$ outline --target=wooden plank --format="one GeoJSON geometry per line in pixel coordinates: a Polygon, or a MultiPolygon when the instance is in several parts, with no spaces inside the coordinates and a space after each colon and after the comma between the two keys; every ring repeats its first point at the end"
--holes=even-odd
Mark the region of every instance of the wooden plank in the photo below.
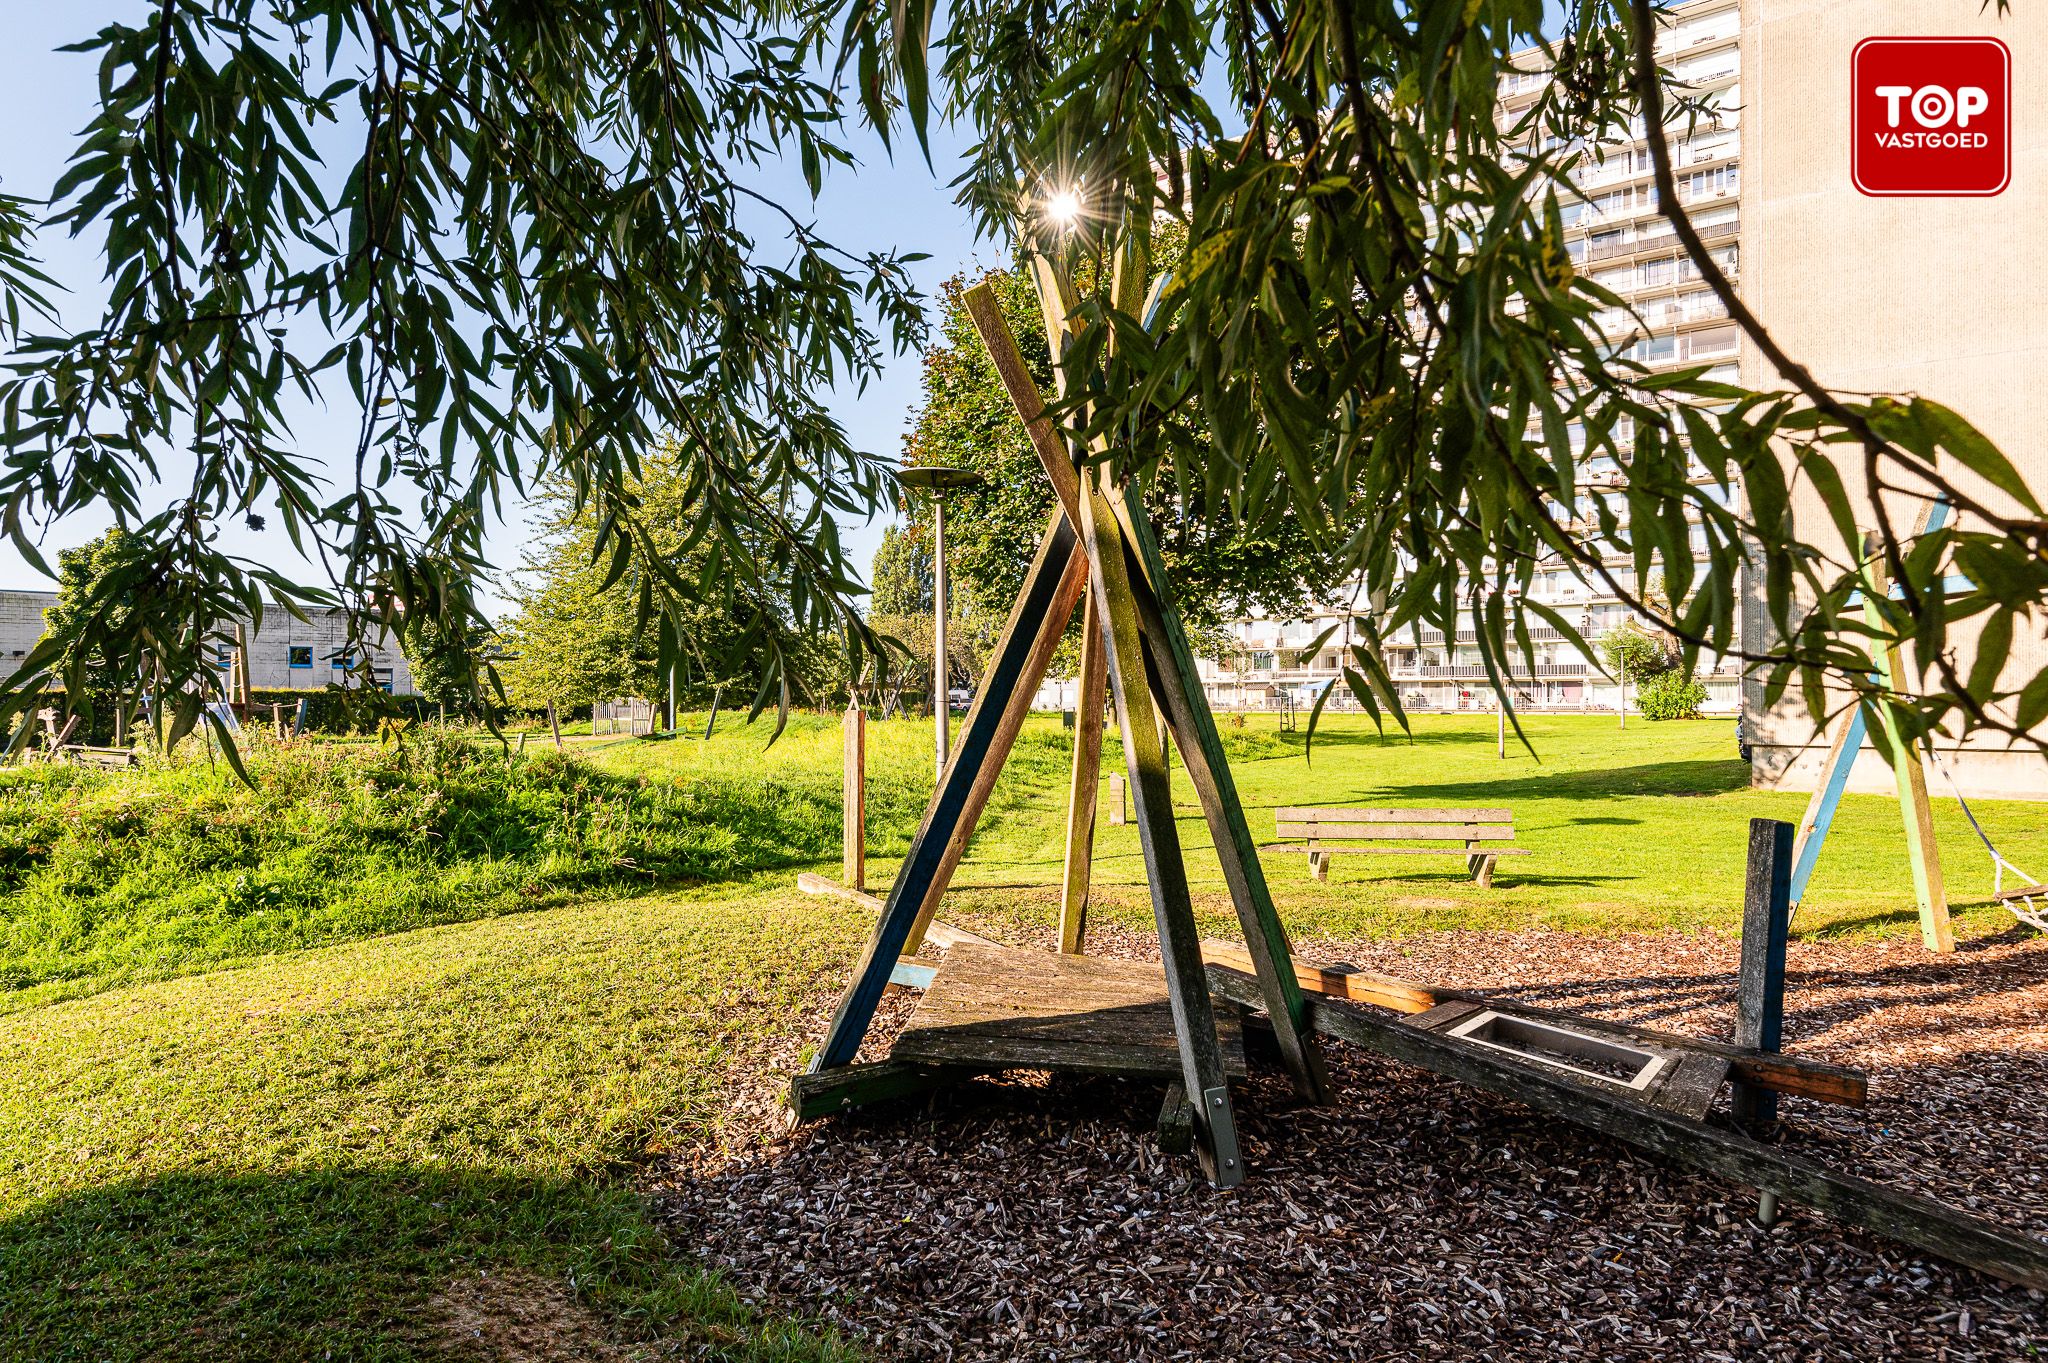
{"type": "MultiPolygon", "coordinates": [[[[1180,1076],[1181,1052],[1167,982],[1155,964],[967,944],[950,951],[892,1049],[891,1058],[923,1064],[957,1063],[988,1069],[1021,1068],[1143,1076],[1180,1076]]],[[[1241,1077],[1245,1072],[1243,1044],[1233,1009],[1218,1017],[1217,1043],[1223,1073],[1241,1077]]]]}
{"type": "Polygon", "coordinates": [[[812,1067],[824,1069],[851,1063],[858,1052],[896,957],[916,952],[1026,715],[1033,696],[1088,578],[1087,560],[1066,517],[1055,513],[993,654],[956,746],[896,877],[874,933],[833,1016],[812,1067]]]}
{"type": "MultiPolygon", "coordinates": [[[[1303,845],[1284,843],[1264,844],[1262,850],[1282,852],[1380,856],[1468,856],[1467,850],[1463,845],[1437,848],[1332,846],[1320,842],[1314,845],[1303,845]]],[[[1486,856],[1534,855],[1529,849],[1488,847],[1486,856]]]]}
{"type": "Polygon", "coordinates": [[[1276,836],[1283,838],[1305,838],[1396,841],[1405,840],[1510,841],[1515,837],[1514,828],[1503,825],[1417,823],[1357,825],[1284,822],[1277,824],[1276,836]]]}
{"type": "Polygon", "coordinates": [[[1387,823],[1512,823],[1512,812],[1505,808],[1414,808],[1356,809],[1338,808],[1281,807],[1276,810],[1276,821],[1286,822],[1355,823],[1364,824],[1387,823]]]}
{"type": "Polygon", "coordinates": [[[1680,1057],[1676,1065],[1667,1070],[1649,1095],[1649,1100],[1653,1105],[1693,1121],[1703,1121],[1710,1112],[1713,1101],[1730,1074],[1731,1063],[1726,1057],[1699,1052],[1689,1052],[1680,1057]]]}
{"type": "Polygon", "coordinates": [[[925,1093],[935,1088],[973,1076],[975,1070],[927,1066],[892,1060],[886,1060],[800,1074],[793,1078],[785,1100],[798,1120],[809,1120],[871,1103],[925,1093]]]}
{"type": "Polygon", "coordinates": [[[890,985],[919,990],[928,990],[935,977],[938,963],[911,958],[899,958],[892,967],[890,985]]]}
{"type": "Polygon", "coordinates": [[[1061,952],[1077,954],[1084,949],[1097,810],[1107,677],[1093,593],[1084,600],[1078,697],[1065,838],[1059,934],[1061,952]]]}
{"type": "Polygon", "coordinates": [[[1407,1025],[1433,1031],[1443,1031],[1475,1013],[1483,1011],[1482,1005],[1466,1000],[1448,1000],[1407,1018],[1407,1025]]]}
{"type": "Polygon", "coordinates": [[[1167,1087],[1158,1121],[1158,1139],[1161,1152],[1172,1155],[1186,1155],[1192,1151],[1194,1139],[1194,1110],[1180,1081],[1176,1079],[1167,1087]]]}
{"type": "Polygon", "coordinates": [[[842,781],[843,810],[842,831],[842,884],[856,890],[865,890],[865,758],[866,736],[865,716],[856,699],[851,699],[842,720],[843,738],[842,781]]]}
{"type": "MultiPolygon", "coordinates": [[[[1781,1050],[1793,838],[1797,830],[1789,823],[1759,818],[1750,821],[1735,1033],[1735,1044],[1767,1054],[1781,1050]]],[[[1735,1096],[1735,1116],[1742,1121],[1767,1122],[1777,1118],[1776,1094],[1739,1082],[1735,1096]]]]}
{"type": "MultiPolygon", "coordinates": [[[[885,906],[885,901],[869,893],[852,890],[815,873],[799,873],[796,887],[803,893],[840,898],[879,914],[885,906]]],[[[935,920],[928,928],[926,940],[944,949],[963,943],[991,946],[1000,945],[990,939],[962,928],[935,920]]]]}
{"type": "MultiPolygon", "coordinates": [[[[1302,987],[1317,994],[1378,1006],[1405,1013],[1422,1012],[1450,999],[1471,1002],[1503,1012],[1554,1022],[1622,1040],[1717,1055],[1729,1060],[1734,1074],[1752,1085],[1833,1104],[1860,1107],[1867,1103],[1868,1077],[1864,1072],[1823,1062],[1782,1055],[1764,1054],[1728,1043],[1673,1033],[1618,1021],[1563,1012],[1478,992],[1445,988],[1343,966],[1319,966],[1296,961],[1296,973],[1302,987]]],[[[1251,957],[1238,945],[1206,938],[1202,944],[1205,962],[1248,973],[1251,957]]]]}
{"type": "Polygon", "coordinates": [[[1331,1090],[1316,1040],[1307,1025],[1306,1006],[1293,972],[1292,946],[1274,905],[1257,850],[1186,635],[1164,586],[1166,572],[1147,518],[1132,511],[1128,496],[1115,501],[1118,517],[1139,557],[1132,584],[1146,648],[1149,682],[1163,699],[1204,814],[1212,841],[1275,1026],[1275,1040],[1298,1093],[1308,1102],[1328,1102],[1331,1090]]]}
{"type": "Polygon", "coordinates": [[[1865,736],[1865,722],[1861,704],[1852,704],[1837,723],[1823,770],[1800,821],[1790,890],[1791,902],[1795,907],[1804,899],[1806,887],[1815,868],[1865,736]]]}
{"type": "MultiPolygon", "coordinates": [[[[1317,997],[1310,999],[1313,1022],[1319,1030],[1405,1063],[1440,1073],[1624,1141],[1686,1167],[1768,1191],[1919,1250],[2030,1288],[2048,1291],[2048,1242],[2022,1236],[1935,1200],[1861,1179],[1800,1156],[1648,1106],[1607,1086],[1592,1087],[1498,1058],[1492,1053],[1374,1015],[1348,1002],[1317,997]]],[[[1211,982],[1221,995],[1249,1003],[1258,1000],[1256,980],[1241,972],[1212,966],[1211,982]]]]}
{"type": "MultiPolygon", "coordinates": [[[[905,955],[915,953],[959,864],[1030,710],[1036,691],[1066,633],[1067,626],[1087,589],[1088,566],[1077,540],[1049,607],[1033,595],[1036,561],[997,645],[999,653],[1010,639],[1032,635],[1020,671],[999,703],[991,698],[990,683],[996,680],[994,667],[986,674],[941,781],[952,779],[954,767],[969,755],[964,738],[980,721],[986,733],[978,759],[969,765],[971,777],[906,942],[905,955]],[[992,720],[981,713],[992,706],[995,710],[992,720]]],[[[1064,519],[1055,511],[1041,540],[1040,552],[1049,568],[1064,519]]]]}
{"type": "MultiPolygon", "coordinates": [[[[1051,425],[1041,397],[991,290],[985,284],[965,294],[964,301],[1052,485],[1063,513],[1081,532],[1087,550],[1108,679],[1114,693],[1176,1027],[1180,1038],[1186,1088],[1196,1104],[1197,1145],[1206,1174],[1223,1187],[1242,1180],[1233,1116],[1215,1052],[1215,1023],[1202,972],[1198,943],[1173,814],[1163,748],[1157,735],[1124,542],[1107,490],[1092,478],[1084,489],[1072,448],[1051,425]]],[[[1050,261],[1034,260],[1050,330],[1073,326],[1067,279],[1050,261]]],[[[1133,262],[1125,259],[1117,268],[1131,270],[1133,262]]]]}
{"type": "Polygon", "coordinates": [[[1240,1184],[1243,1172],[1217,1037],[1217,1022],[1204,976],[1193,912],[1137,620],[1123,536],[1104,490],[1097,484],[1081,502],[1081,519],[1092,569],[1090,579],[1097,602],[1108,677],[1115,699],[1128,772],[1187,1091],[1196,1098],[1197,1151],[1206,1175],[1220,1188],[1240,1184]]]}

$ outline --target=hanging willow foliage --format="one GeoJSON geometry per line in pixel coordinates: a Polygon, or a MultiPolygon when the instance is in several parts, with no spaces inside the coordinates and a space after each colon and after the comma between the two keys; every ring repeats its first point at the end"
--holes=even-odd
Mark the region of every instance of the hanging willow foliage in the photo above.
{"type": "MultiPolygon", "coordinates": [[[[1819,710],[1830,678],[1864,694],[1889,643],[1911,645],[1907,728],[2031,730],[2048,712],[2048,675],[2004,676],[2006,653],[2048,600],[2048,524],[2009,460],[1960,416],[1928,401],[1829,394],[1771,345],[1685,222],[1660,129],[1713,112],[1655,70],[1650,0],[1573,0],[1553,41],[1538,0],[957,0],[935,31],[931,0],[827,0],[806,6],[580,0],[163,0],[79,44],[99,57],[99,104],[47,201],[0,199],[4,528],[33,563],[36,528],[92,506],[112,509],[127,548],[69,649],[165,695],[172,739],[200,720],[210,638],[233,616],[341,605],[365,637],[407,612],[467,627],[488,516],[541,477],[575,489],[608,576],[634,575],[650,622],[714,599],[756,616],[731,647],[770,655],[757,708],[786,693],[774,653],[791,629],[845,628],[862,666],[857,576],[837,544],[835,517],[866,514],[883,496],[880,467],[850,445],[821,396],[922,335],[904,255],[849,256],[747,182],[766,156],[794,159],[812,187],[845,163],[851,122],[924,134],[934,113],[963,120],[979,138],[959,193],[986,229],[1068,257],[1139,249],[1161,213],[1185,224],[1187,261],[1143,318],[1094,299],[1067,364],[1067,413],[1129,479],[1172,463],[1189,517],[1309,537],[1369,588],[1347,679],[1363,705],[1400,714],[1377,641],[1424,623],[1451,633],[1468,610],[1496,685],[1541,626],[1578,633],[1528,591],[1537,570],[1561,564],[1621,595],[1661,573],[1663,625],[1689,649],[1751,658],[1819,710]],[[1595,319],[1621,300],[1575,271],[1562,235],[1569,176],[1648,106],[1664,210],[1696,264],[1788,385],[1765,393],[1648,369],[1616,350],[1595,319]],[[1877,498],[1870,562],[1802,543],[1790,513],[1797,485],[1818,491],[1848,545],[1877,490],[1948,496],[1960,516],[1919,536],[1877,498]],[[39,231],[84,235],[104,256],[109,299],[93,325],[67,331],[33,262],[39,231]],[[689,488],[685,555],[660,554],[632,490],[640,452],[673,437],[689,488]],[[272,508],[322,581],[228,556],[215,536],[221,521],[272,508]],[[1553,78],[1511,123],[1499,118],[1499,81],[1529,48],[1553,78]],[[1745,560],[1780,644],[1745,653],[1734,633],[1745,560]],[[346,421],[356,435],[346,467],[316,468],[296,427],[346,421]],[[1071,231],[1043,213],[1061,189],[1086,209],[1071,231]],[[1620,486],[1586,487],[1603,458],[1628,467],[1620,486]]],[[[0,719],[25,714],[59,653],[40,648],[0,690],[0,719]]]]}

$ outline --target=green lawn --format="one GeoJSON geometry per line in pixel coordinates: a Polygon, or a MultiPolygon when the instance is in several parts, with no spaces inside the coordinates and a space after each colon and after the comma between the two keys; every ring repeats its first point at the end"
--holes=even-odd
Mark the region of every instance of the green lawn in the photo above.
{"type": "MultiPolygon", "coordinates": [[[[1252,714],[1241,729],[1223,717],[1234,774],[1256,837],[1272,840],[1275,809],[1283,805],[1506,806],[1515,816],[1518,842],[1535,855],[1503,859],[1493,890],[1472,887],[1458,858],[1338,857],[1327,885],[1311,883],[1299,855],[1268,853],[1266,868],[1281,910],[1300,936],[1360,937],[1453,927],[1502,928],[1536,925],[1595,932],[1739,927],[1749,819],[1798,820],[1808,797],[1751,790],[1727,720],[1631,724],[1619,730],[1613,717],[1535,716],[1525,721],[1536,755],[1510,741],[1506,760],[1497,757],[1492,716],[1416,716],[1412,738],[1392,732],[1384,741],[1362,716],[1324,716],[1309,758],[1300,732],[1280,733],[1275,717],[1252,714]]],[[[1068,740],[1055,717],[1035,716],[1030,723],[956,882],[958,912],[1048,919],[1061,867],[1068,740]]],[[[1883,796],[1846,797],[1796,923],[1802,933],[1916,935],[1917,923],[1897,802],[1883,796]]],[[[728,772],[738,762],[772,773],[838,763],[836,724],[808,716],[765,754],[756,735],[729,729],[707,744],[694,739],[606,748],[591,760],[657,778],[728,772]]],[[[895,803],[870,819],[870,881],[887,888],[915,820],[908,794],[929,794],[929,722],[871,723],[871,769],[884,772],[895,803]]],[[[1934,814],[1959,935],[1981,935],[2011,928],[2011,915],[1989,902],[1989,859],[1953,800],[1935,797],[1934,814]]],[[[1095,872],[1103,915],[1150,922],[1135,827],[1099,824],[1095,872]]],[[[1973,806],[2000,849],[2018,864],[2048,873],[2048,805],[1988,800],[1973,806]]],[[[1191,784],[1179,774],[1175,788],[1179,829],[1202,910],[1222,928],[1231,917],[1220,874],[1191,784]]]]}
{"type": "Polygon", "coordinates": [[[0,1360],[412,1359],[447,1356],[436,1296],[458,1277],[523,1269],[541,1281],[573,1285],[609,1336],[702,1343],[714,1359],[815,1360],[843,1357],[843,1346],[785,1324],[764,1323],[660,1243],[621,1174],[634,1162],[707,1132],[730,1064],[787,1031],[815,1028],[819,997],[850,964],[864,915],[758,884],[565,908],[384,937],[13,1013],[0,1024],[0,1360]]]}
{"type": "MultiPolygon", "coordinates": [[[[137,962],[116,952],[97,970],[82,946],[59,1001],[41,983],[0,995],[0,1360],[423,1359],[451,1357],[455,1298],[481,1282],[575,1293],[576,1311],[558,1311],[570,1356],[633,1357],[632,1342],[660,1341],[694,1357],[797,1360],[844,1357],[847,1346],[791,1323],[760,1320],[653,1231],[630,1185],[635,1163],[680,1143],[712,1137],[732,1069],[774,1044],[787,1064],[815,1034],[870,921],[860,911],[788,889],[798,864],[836,873],[829,804],[839,756],[836,721],[802,715],[771,749],[763,726],[724,726],[717,738],[589,746],[620,791],[619,821],[578,822],[530,864],[562,869],[558,895],[520,913],[501,897],[438,901],[441,913],[497,916],[421,927],[369,913],[307,918],[332,934],[389,934],[262,955],[300,940],[256,932],[215,896],[177,920],[173,884],[127,884],[160,908],[148,971],[183,976],[131,983],[137,962]],[[765,778],[805,807],[798,831],[740,840],[727,864],[771,867],[752,878],[618,898],[615,878],[576,893],[574,875],[693,828],[698,790],[741,791],[765,778]]],[[[1736,925],[1746,824],[1753,815],[1796,818],[1804,798],[1749,792],[1725,723],[1630,726],[1573,717],[1532,720],[1539,757],[1495,758],[1488,720],[1421,717],[1413,740],[1382,741],[1350,717],[1325,724],[1311,765],[1261,716],[1225,733],[1256,830],[1280,803],[1507,804],[1529,849],[1488,892],[1406,859],[1341,859],[1329,885],[1308,882],[1298,858],[1268,861],[1282,910],[1302,939],[1539,922],[1595,932],[1736,925]]],[[[948,914],[1049,925],[1069,743],[1056,718],[1033,719],[966,864],[948,914]]],[[[1800,930],[1871,935],[1914,931],[1894,802],[1858,796],[1844,808],[1800,930]]],[[[874,879],[886,884],[930,789],[928,723],[874,725],[874,879]]],[[[1103,828],[1098,871],[1103,916],[1149,923],[1132,829],[1103,828]]],[[[2048,866],[2048,833],[2038,805],[1987,804],[1979,813],[2015,860],[2048,866]]],[[[1961,817],[1946,803],[1936,811],[1956,901],[1981,897],[1989,878],[1961,817]]],[[[1202,822],[1190,804],[1179,821],[1209,925],[1227,930],[1229,913],[1202,822]]],[[[218,845],[250,810],[186,772],[194,827],[218,845]]],[[[98,801],[158,799],[137,785],[63,792],[97,836],[113,837],[98,801]]],[[[1964,935],[2004,931],[2008,917],[1980,904],[1961,912],[1964,935]]],[[[328,897],[339,905],[360,888],[340,874],[328,897]]],[[[91,920],[96,901],[80,890],[64,902],[91,920]]],[[[388,880],[410,863],[396,854],[374,863],[388,880]]],[[[37,937],[39,952],[79,946],[37,937]]]]}

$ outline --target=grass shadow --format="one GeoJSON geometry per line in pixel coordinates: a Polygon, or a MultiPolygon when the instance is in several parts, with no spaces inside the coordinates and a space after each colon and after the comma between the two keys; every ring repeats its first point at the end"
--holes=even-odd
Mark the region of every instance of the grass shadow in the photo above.
{"type": "Polygon", "coordinates": [[[502,1357],[625,1360],[632,1342],[658,1338],[692,1356],[728,1360],[823,1360],[849,1357],[838,1342],[790,1324],[764,1322],[715,1276],[675,1262],[629,1189],[600,1182],[512,1177],[446,1169],[386,1166],[240,1176],[185,1174],[101,1186],[50,1201],[0,1223],[0,1361],[117,1360],[435,1359],[495,1357],[493,1331],[516,1328],[540,1347],[502,1357]]]}

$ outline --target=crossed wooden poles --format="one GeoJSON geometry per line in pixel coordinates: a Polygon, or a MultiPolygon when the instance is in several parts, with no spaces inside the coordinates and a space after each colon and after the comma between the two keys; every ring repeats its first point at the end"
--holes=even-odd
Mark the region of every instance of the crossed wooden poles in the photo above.
{"type": "MultiPolygon", "coordinates": [[[[1274,906],[1182,625],[1166,591],[1163,563],[1148,520],[1102,465],[1084,466],[1077,448],[1054,426],[992,291],[985,283],[964,295],[967,308],[1055,492],[1056,506],[945,770],[811,1069],[815,1072],[853,1064],[898,956],[912,954],[923,939],[1075,610],[1086,593],[1081,690],[1062,897],[1061,949],[1079,951],[1085,922],[1105,684],[1115,701],[1186,1091],[1193,1110],[1197,1155],[1208,1178],[1224,1187],[1243,1178],[1228,1086],[1170,796],[1161,712],[1200,799],[1285,1065],[1304,1099],[1326,1101],[1327,1082],[1285,932],[1274,906]]],[[[1033,265],[1056,358],[1078,325],[1072,286],[1060,268],[1040,258],[1033,265]]],[[[1134,252],[1119,260],[1113,290],[1118,309],[1137,316],[1144,300],[1143,257],[1134,252]]]]}

